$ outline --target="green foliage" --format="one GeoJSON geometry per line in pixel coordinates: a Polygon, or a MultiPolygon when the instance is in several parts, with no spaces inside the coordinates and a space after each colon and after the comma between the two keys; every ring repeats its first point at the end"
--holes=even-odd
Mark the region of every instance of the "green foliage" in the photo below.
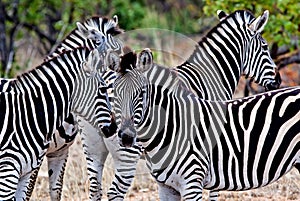
{"type": "MultiPolygon", "coordinates": [[[[258,16],[265,10],[269,10],[270,14],[269,21],[264,31],[264,37],[271,43],[275,43],[279,46],[286,44],[293,48],[299,48],[300,26],[300,2],[297,0],[260,0],[256,1],[232,0],[213,1],[209,0],[202,1],[196,0],[163,0],[103,0],[99,1],[69,0],[62,1],[52,0],[0,0],[1,4],[5,5],[5,9],[10,17],[5,23],[6,27],[7,45],[10,41],[9,37],[12,37],[14,42],[18,44],[22,44],[21,40],[29,42],[29,38],[33,38],[32,42],[37,44],[37,48],[42,55],[46,55],[57,42],[61,41],[71,30],[75,28],[75,22],[79,21],[83,21],[89,17],[96,15],[111,17],[116,13],[119,18],[119,23],[121,28],[128,31],[140,28],[159,28],[166,29],[186,34],[202,33],[208,30],[218,22],[216,18],[216,12],[219,8],[229,13],[239,9],[248,9],[258,16]]],[[[20,64],[13,64],[14,68],[20,64]]],[[[17,50],[15,45],[12,49],[17,50]]]]}
{"type": "Polygon", "coordinates": [[[143,0],[134,1],[130,0],[115,0],[113,1],[112,2],[112,6],[114,10],[114,14],[118,15],[118,16],[120,20],[120,26],[126,30],[130,30],[135,29],[141,27],[141,23],[147,11],[147,7],[145,7],[145,4],[143,0]]]}
{"type": "MultiPolygon", "coordinates": [[[[300,36],[300,2],[297,0],[267,0],[251,1],[239,0],[229,1],[231,0],[216,1],[206,0],[205,2],[206,4],[203,9],[206,15],[212,15],[216,16],[216,11],[220,9],[228,13],[232,12],[239,9],[247,9],[253,12],[256,17],[263,13],[264,10],[269,10],[270,12],[269,20],[264,30],[264,36],[269,42],[278,44],[279,47],[285,44],[293,48],[295,42],[295,38],[300,36]]],[[[298,40],[298,47],[300,44],[300,40],[298,40]]]]}

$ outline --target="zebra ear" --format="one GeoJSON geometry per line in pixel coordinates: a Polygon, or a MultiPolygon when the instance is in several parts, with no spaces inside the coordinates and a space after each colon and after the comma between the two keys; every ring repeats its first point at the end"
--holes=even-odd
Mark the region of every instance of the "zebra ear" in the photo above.
{"type": "MultiPolygon", "coordinates": [[[[83,63],[83,68],[86,73],[90,74],[94,74],[96,73],[98,68],[100,67],[101,69],[101,59],[99,53],[97,49],[94,49],[94,50],[90,52],[87,59],[86,58],[86,62],[83,63]]],[[[102,71],[102,69],[99,70],[102,71]]]]}
{"type": "Polygon", "coordinates": [[[221,10],[218,10],[217,13],[219,20],[222,21],[228,16],[228,14],[221,10]]]}
{"type": "Polygon", "coordinates": [[[89,33],[88,29],[85,27],[84,28],[84,24],[83,26],[80,22],[76,22],[77,27],[79,31],[80,32],[87,37],[89,33]]]}
{"type": "Polygon", "coordinates": [[[113,20],[117,25],[118,23],[118,16],[116,15],[113,16],[113,20]]]}
{"type": "Polygon", "coordinates": [[[120,58],[118,54],[114,51],[109,51],[106,57],[105,62],[106,60],[105,66],[110,68],[112,70],[116,72],[119,72],[120,70],[120,58]]]}
{"type": "Polygon", "coordinates": [[[269,11],[267,9],[263,14],[254,20],[249,26],[250,29],[254,32],[260,32],[258,33],[262,32],[268,20],[269,15],[269,11]]]}
{"type": "Polygon", "coordinates": [[[139,54],[137,62],[136,69],[143,73],[144,72],[151,68],[153,65],[153,56],[151,50],[148,48],[145,49],[139,54]]]}

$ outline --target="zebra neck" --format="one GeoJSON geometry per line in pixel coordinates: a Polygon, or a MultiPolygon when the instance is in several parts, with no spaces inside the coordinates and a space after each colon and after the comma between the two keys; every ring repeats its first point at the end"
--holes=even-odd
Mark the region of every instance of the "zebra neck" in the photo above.
{"type": "Polygon", "coordinates": [[[243,49],[238,33],[234,33],[226,30],[227,25],[225,23],[221,23],[213,29],[199,42],[191,56],[182,64],[176,67],[180,76],[187,85],[200,97],[211,100],[227,100],[231,99],[240,78],[242,70],[242,55],[243,49]]]}
{"type": "Polygon", "coordinates": [[[21,100],[20,104],[24,104],[24,107],[32,107],[32,111],[40,116],[41,120],[41,124],[47,125],[43,133],[52,134],[58,126],[60,126],[66,117],[68,117],[71,110],[71,99],[76,82],[75,81],[80,73],[80,65],[82,61],[86,56],[84,49],[64,54],[64,56],[55,58],[47,62],[46,62],[32,70],[17,77],[18,78],[12,82],[12,89],[10,93],[21,100]]]}
{"type": "Polygon", "coordinates": [[[49,55],[43,60],[48,61],[58,56],[64,52],[76,49],[76,48],[85,47],[90,50],[95,48],[96,47],[95,43],[96,42],[89,39],[82,35],[82,33],[76,28],[54,49],[51,50],[49,55]]]}

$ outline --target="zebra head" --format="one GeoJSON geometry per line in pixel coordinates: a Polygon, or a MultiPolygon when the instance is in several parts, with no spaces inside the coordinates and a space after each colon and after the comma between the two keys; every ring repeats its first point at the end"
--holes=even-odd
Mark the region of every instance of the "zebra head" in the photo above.
{"type": "Polygon", "coordinates": [[[115,82],[114,87],[114,109],[116,117],[116,122],[119,128],[118,135],[121,140],[120,144],[127,147],[132,146],[135,142],[137,136],[136,127],[142,120],[144,116],[144,113],[147,107],[148,102],[147,102],[149,94],[148,86],[148,82],[143,73],[147,71],[153,64],[153,57],[151,51],[148,49],[144,49],[138,56],[133,52],[129,52],[121,57],[120,65],[110,66],[118,73],[118,77],[115,82]]]}
{"type": "Polygon", "coordinates": [[[113,36],[123,32],[123,30],[118,27],[118,19],[115,15],[112,20],[105,17],[93,17],[88,19],[83,23],[77,22],[77,28],[72,31],[59,45],[50,51],[50,54],[43,60],[48,61],[57,56],[67,51],[77,49],[75,48],[85,47],[91,50],[97,48],[99,52],[105,54],[107,50],[111,49],[121,53],[123,45],[121,41],[113,36]]]}
{"type": "Polygon", "coordinates": [[[104,65],[104,59],[97,49],[95,49],[90,52],[85,60],[83,60],[82,64],[81,72],[75,82],[79,82],[77,86],[82,86],[74,89],[74,94],[72,98],[73,102],[74,111],[93,124],[101,129],[106,137],[113,135],[116,131],[116,125],[113,117],[111,113],[111,107],[107,92],[107,87],[106,83],[102,77],[105,70],[104,65]]]}
{"type": "Polygon", "coordinates": [[[266,90],[270,90],[279,88],[281,81],[280,75],[270,55],[268,45],[266,41],[261,34],[268,20],[269,15],[269,11],[266,10],[262,15],[256,18],[248,11],[236,11],[229,15],[222,11],[218,11],[217,13],[220,20],[223,25],[223,27],[230,26],[236,30],[236,34],[242,35],[240,43],[241,43],[243,49],[241,57],[242,66],[242,70],[246,77],[252,78],[255,82],[262,86],[264,86],[266,90]]]}
{"type": "Polygon", "coordinates": [[[113,19],[111,19],[100,17],[93,17],[87,20],[82,24],[79,22],[76,23],[78,31],[87,39],[88,39],[92,40],[95,44],[95,46],[100,52],[103,51],[110,49],[114,51],[121,52],[121,47],[123,46],[120,40],[116,40],[118,39],[112,37],[123,32],[123,30],[119,29],[118,24],[118,19],[117,15],[113,15],[113,19]]]}

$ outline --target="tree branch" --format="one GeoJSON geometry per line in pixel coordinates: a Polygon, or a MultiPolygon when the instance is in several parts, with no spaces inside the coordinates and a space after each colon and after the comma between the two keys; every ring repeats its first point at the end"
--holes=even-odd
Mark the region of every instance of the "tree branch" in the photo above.
{"type": "Polygon", "coordinates": [[[14,18],[6,14],[6,19],[11,22],[15,24],[20,24],[24,27],[31,31],[33,31],[37,34],[39,38],[44,39],[45,39],[49,42],[51,46],[55,44],[56,40],[54,39],[50,36],[42,32],[39,28],[39,27],[33,24],[25,23],[27,22],[22,23],[21,24],[17,18],[14,18]]]}
{"type": "Polygon", "coordinates": [[[298,50],[290,52],[289,52],[285,54],[278,57],[279,58],[275,60],[275,62],[278,67],[278,69],[280,69],[290,64],[295,63],[300,63],[300,51],[298,50]]]}

